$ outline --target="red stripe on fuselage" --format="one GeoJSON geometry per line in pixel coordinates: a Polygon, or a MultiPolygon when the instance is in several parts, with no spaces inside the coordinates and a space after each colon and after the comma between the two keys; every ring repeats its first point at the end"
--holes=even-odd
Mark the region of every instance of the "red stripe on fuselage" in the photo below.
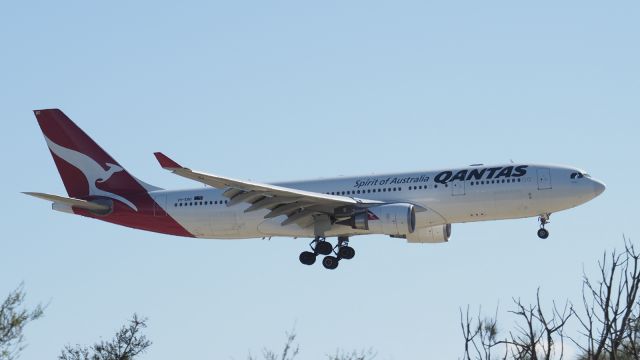
{"type": "Polygon", "coordinates": [[[74,208],[76,214],[115,224],[137,229],[172,235],[187,237],[196,237],[165,212],[147,193],[127,197],[139,208],[137,212],[117,200],[113,200],[113,211],[106,215],[98,215],[87,210],[74,208]],[[159,209],[163,211],[156,211],[158,215],[154,214],[154,208],[159,209]]]}

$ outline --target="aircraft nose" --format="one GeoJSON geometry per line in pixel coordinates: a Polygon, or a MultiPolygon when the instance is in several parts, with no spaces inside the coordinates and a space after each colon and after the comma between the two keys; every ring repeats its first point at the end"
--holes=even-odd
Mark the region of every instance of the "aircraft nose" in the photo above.
{"type": "Polygon", "coordinates": [[[606,186],[601,182],[597,180],[592,180],[593,182],[593,187],[595,196],[599,196],[602,192],[603,193],[606,188],[606,186]]]}

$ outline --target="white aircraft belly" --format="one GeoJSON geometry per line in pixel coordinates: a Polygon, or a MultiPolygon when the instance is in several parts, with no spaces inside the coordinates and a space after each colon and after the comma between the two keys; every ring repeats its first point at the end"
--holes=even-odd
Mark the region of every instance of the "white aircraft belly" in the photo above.
{"type": "MultiPolygon", "coordinates": [[[[426,210],[416,212],[416,224],[417,228],[453,223],[520,218],[555,212],[579,205],[591,199],[590,195],[578,189],[564,186],[562,182],[556,181],[552,187],[540,189],[535,178],[523,177],[521,183],[505,185],[501,183],[480,185],[471,185],[467,182],[464,187],[441,189],[429,188],[422,192],[408,193],[408,195],[415,194],[412,198],[400,193],[394,193],[397,199],[386,198],[392,194],[376,194],[370,196],[385,202],[410,202],[426,210]],[[575,196],[571,196],[571,191],[576,191],[575,196]]],[[[222,198],[220,190],[208,189],[169,194],[165,211],[189,232],[198,237],[218,239],[234,239],[272,236],[311,237],[315,236],[313,226],[303,228],[296,224],[282,226],[285,216],[268,219],[263,218],[269,211],[263,210],[244,212],[250,205],[245,202],[229,207],[224,204],[187,207],[173,207],[174,202],[181,198],[202,194],[209,198],[218,199],[222,198]]],[[[353,229],[349,226],[333,225],[331,229],[325,232],[325,236],[369,234],[368,231],[353,229]]]]}

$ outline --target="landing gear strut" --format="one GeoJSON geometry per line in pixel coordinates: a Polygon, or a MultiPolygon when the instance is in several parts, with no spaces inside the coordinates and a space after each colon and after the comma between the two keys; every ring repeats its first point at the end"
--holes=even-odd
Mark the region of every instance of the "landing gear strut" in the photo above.
{"type": "Polygon", "coordinates": [[[545,229],[545,225],[549,222],[550,214],[546,213],[548,214],[543,214],[539,216],[540,228],[537,232],[538,237],[542,239],[546,239],[549,235],[549,231],[545,229]]]}
{"type": "Polygon", "coordinates": [[[311,251],[305,251],[300,254],[299,259],[302,264],[309,265],[314,264],[318,255],[326,255],[321,262],[326,269],[332,270],[337,268],[340,260],[343,259],[349,260],[355,256],[355,251],[352,247],[348,246],[349,242],[349,238],[346,236],[339,236],[337,245],[334,247],[323,237],[317,237],[310,243],[311,251]],[[329,255],[333,252],[334,255],[329,255]]]}
{"type": "Polygon", "coordinates": [[[346,260],[352,259],[355,255],[355,251],[352,247],[348,246],[349,242],[349,238],[345,236],[340,236],[342,237],[338,237],[338,243],[336,247],[337,249],[336,253],[340,259],[348,259],[346,260]]]}

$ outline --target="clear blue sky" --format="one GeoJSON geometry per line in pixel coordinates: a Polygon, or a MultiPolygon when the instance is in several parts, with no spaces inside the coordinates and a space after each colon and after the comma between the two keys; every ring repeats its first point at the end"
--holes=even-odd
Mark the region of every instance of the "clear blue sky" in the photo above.
{"type": "Polygon", "coordinates": [[[51,301],[44,318],[28,327],[24,359],[54,359],[66,343],[88,343],[109,336],[135,312],[149,317],[148,336],[155,342],[146,359],[242,359],[264,347],[279,348],[294,323],[302,349],[300,359],[316,359],[337,349],[376,348],[380,359],[456,359],[462,351],[457,309],[468,304],[508,310],[511,296],[531,299],[539,285],[545,298],[578,299],[582,267],[591,272],[602,251],[622,244],[622,233],[640,240],[637,222],[640,95],[640,5],[635,1],[608,2],[572,1],[500,2],[350,1],[162,2],[154,1],[4,1],[0,6],[0,104],[4,129],[0,149],[3,163],[0,252],[0,295],[24,281],[30,303],[51,301]],[[581,207],[553,215],[548,241],[536,238],[536,219],[453,225],[453,237],[448,244],[420,246],[378,235],[352,239],[358,255],[335,271],[299,265],[297,257],[308,241],[287,239],[228,241],[187,239],[142,232],[52,211],[48,203],[21,195],[20,190],[65,194],[31,109],[60,107],[121,163],[141,179],[167,189],[200,186],[159,169],[152,152],[161,150],[190,167],[238,178],[271,181],[435,168],[513,160],[567,164],[582,167],[609,186],[604,195],[581,207]]]}

